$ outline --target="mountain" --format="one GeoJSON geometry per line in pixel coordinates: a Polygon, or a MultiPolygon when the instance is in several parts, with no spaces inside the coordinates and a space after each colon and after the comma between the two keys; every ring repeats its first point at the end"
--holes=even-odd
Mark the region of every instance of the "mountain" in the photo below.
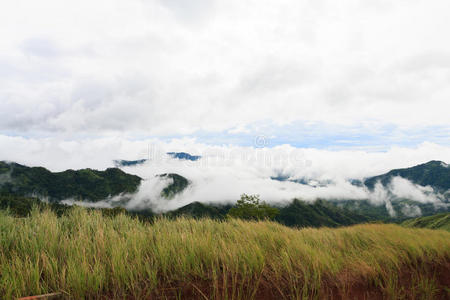
{"type": "MultiPolygon", "coordinates": [[[[362,216],[349,210],[335,207],[325,201],[317,201],[313,203],[309,203],[298,200],[294,200],[290,205],[280,209],[280,213],[275,220],[280,223],[292,227],[335,227],[363,223],[373,220],[372,218],[362,216]]],[[[49,209],[60,215],[66,213],[72,209],[72,206],[68,206],[57,202],[45,203],[36,198],[11,195],[0,195],[0,209],[8,209],[14,215],[22,217],[29,215],[33,208],[44,209],[49,209]]],[[[234,205],[208,204],[198,202],[194,202],[175,210],[164,213],[164,217],[175,218],[182,216],[196,218],[226,219],[228,212],[234,205]]],[[[100,210],[104,216],[113,216],[121,213],[137,217],[141,220],[146,222],[154,220],[158,215],[153,212],[149,209],[136,211],[128,211],[119,207],[111,209],[105,208],[95,208],[95,210],[100,210]]]]}
{"type": "MultiPolygon", "coordinates": [[[[60,216],[70,212],[75,207],[55,202],[48,203],[40,201],[38,198],[17,196],[13,195],[0,195],[0,210],[7,210],[9,214],[19,217],[28,217],[33,210],[37,210],[41,211],[46,210],[50,210],[60,216]]],[[[101,212],[103,216],[113,217],[119,214],[125,214],[138,217],[143,220],[149,220],[154,214],[150,211],[130,212],[121,207],[116,207],[112,208],[85,208],[88,210],[96,210],[101,212]]]]}
{"type": "Polygon", "coordinates": [[[413,183],[423,186],[430,186],[441,192],[445,192],[450,189],[450,166],[442,161],[431,161],[414,167],[392,170],[387,173],[380,175],[368,178],[363,182],[369,189],[373,189],[375,185],[378,181],[385,186],[389,184],[393,177],[398,176],[407,179],[413,183]]]}
{"type": "Polygon", "coordinates": [[[143,164],[148,160],[146,159],[141,159],[137,160],[113,160],[115,167],[119,168],[120,167],[124,167],[135,166],[143,164]]]}
{"type": "MultiPolygon", "coordinates": [[[[373,219],[362,216],[345,209],[337,208],[323,201],[318,201],[314,203],[309,203],[298,200],[294,200],[290,205],[280,209],[280,215],[274,220],[280,223],[292,227],[335,227],[367,222],[373,219]]],[[[9,209],[10,213],[17,216],[24,217],[30,214],[34,207],[41,209],[49,209],[60,215],[70,211],[72,207],[57,202],[51,203],[43,203],[37,198],[8,195],[0,195],[0,209],[9,209]]],[[[226,219],[228,211],[233,207],[232,205],[208,204],[198,202],[194,202],[175,210],[164,213],[164,217],[175,218],[182,216],[196,218],[226,219]]],[[[158,215],[153,212],[149,209],[136,211],[128,211],[119,207],[111,209],[107,208],[95,208],[95,210],[100,210],[104,216],[113,216],[122,213],[127,215],[136,216],[141,220],[146,222],[154,220],[158,215]]]]}
{"type": "MultiPolygon", "coordinates": [[[[430,186],[434,188],[434,190],[439,192],[444,193],[450,190],[450,166],[444,162],[434,160],[426,163],[407,168],[399,169],[394,169],[384,174],[379,175],[367,178],[364,180],[351,179],[350,181],[353,185],[362,187],[365,186],[370,190],[374,189],[376,183],[379,182],[384,186],[388,186],[393,178],[398,176],[408,180],[415,184],[423,186],[430,186]]],[[[325,186],[331,183],[331,181],[325,181],[319,182],[313,179],[303,178],[292,179],[290,175],[280,175],[271,177],[272,180],[283,181],[288,181],[313,186],[325,186]]]]}
{"type": "Polygon", "coordinates": [[[42,208],[47,207],[59,215],[71,207],[62,204],[54,203],[46,203],[42,202],[37,198],[19,196],[11,195],[0,195],[0,209],[4,210],[8,209],[9,213],[15,216],[21,217],[25,217],[29,215],[33,208],[42,208]]]}
{"type": "Polygon", "coordinates": [[[441,212],[448,212],[450,208],[449,202],[450,198],[450,166],[441,161],[429,161],[429,162],[408,168],[398,169],[394,169],[386,173],[361,180],[350,180],[353,185],[361,187],[367,187],[372,192],[379,181],[384,188],[385,186],[390,202],[384,205],[375,206],[368,200],[364,200],[330,201],[335,205],[373,218],[380,219],[389,220],[395,217],[396,220],[401,220],[416,216],[423,216],[432,215],[441,212]],[[426,203],[407,198],[399,197],[391,193],[389,186],[394,177],[401,177],[416,185],[433,187],[431,191],[425,192],[432,196],[438,196],[440,204],[430,202],[426,203]]]}
{"type": "MultiPolygon", "coordinates": [[[[29,207],[35,200],[27,200],[19,197],[37,197],[55,203],[64,199],[72,199],[80,201],[98,201],[125,193],[130,194],[136,192],[142,179],[137,176],[128,174],[117,168],[110,168],[104,171],[99,171],[90,169],[74,170],[67,170],[63,172],[53,172],[41,167],[29,167],[15,163],[0,162],[0,196],[14,196],[21,203],[28,203],[24,207],[29,207]]],[[[391,221],[399,222],[408,218],[420,215],[424,216],[449,211],[448,197],[443,199],[438,206],[434,203],[423,203],[404,198],[392,197],[386,203],[375,206],[369,199],[353,200],[319,200],[312,203],[308,203],[296,200],[284,207],[276,207],[281,211],[275,220],[285,225],[298,227],[311,226],[327,226],[332,227],[376,220],[391,221]]],[[[428,163],[409,168],[393,170],[385,174],[368,178],[355,184],[366,186],[373,189],[375,182],[379,181],[385,185],[389,185],[391,179],[395,176],[400,176],[417,184],[432,186],[438,193],[449,195],[448,188],[450,183],[449,174],[450,168],[444,162],[432,161],[428,163]]],[[[194,217],[200,217],[225,218],[231,206],[210,205],[194,202],[169,213],[170,216],[188,215],[194,217]]],[[[168,185],[159,194],[168,201],[187,189],[191,181],[181,175],[173,173],[166,173],[157,176],[171,180],[168,185]]],[[[3,198],[3,206],[8,206],[15,200],[11,198],[3,198]]],[[[279,176],[271,179],[285,181],[291,178],[279,176]]],[[[144,160],[124,161],[128,163],[139,163],[144,160]]],[[[194,157],[186,153],[181,152],[183,157],[194,157]]],[[[153,212],[149,211],[145,216],[153,216],[153,212]]]]}
{"type": "MultiPolygon", "coordinates": [[[[334,227],[362,223],[374,220],[373,219],[348,210],[334,206],[326,201],[320,200],[310,203],[295,199],[288,205],[284,207],[277,207],[280,213],[274,220],[286,226],[295,227],[323,227],[321,226],[334,227]]],[[[197,202],[193,202],[176,210],[166,213],[166,216],[171,217],[187,216],[197,218],[207,217],[215,219],[223,219],[227,217],[227,213],[234,206],[230,205],[206,204],[197,202]]]]}
{"type": "Polygon", "coordinates": [[[202,157],[200,156],[190,155],[189,153],[181,152],[167,152],[167,154],[173,158],[179,159],[181,160],[185,160],[196,161],[200,159],[202,157]]]}
{"type": "Polygon", "coordinates": [[[401,223],[402,226],[409,227],[427,228],[432,229],[440,229],[448,231],[450,231],[450,213],[441,213],[443,214],[438,214],[430,216],[423,217],[411,219],[405,221],[401,223]]]}
{"type": "Polygon", "coordinates": [[[171,217],[176,217],[183,216],[197,218],[202,218],[206,217],[214,219],[224,219],[229,209],[233,206],[229,205],[214,205],[206,204],[198,202],[194,202],[189,204],[170,212],[166,213],[166,216],[171,217]]]}
{"type": "MultiPolygon", "coordinates": [[[[123,167],[129,167],[136,166],[144,164],[147,160],[148,159],[140,159],[136,160],[113,160],[114,166],[118,168],[123,167]]],[[[172,158],[183,160],[197,161],[202,157],[200,156],[190,155],[189,153],[181,152],[167,152],[166,154],[170,156],[172,158]]]]}
{"type": "Polygon", "coordinates": [[[142,179],[137,176],[128,174],[117,168],[109,168],[104,171],[100,171],[91,169],[71,170],[67,170],[62,172],[52,172],[42,167],[29,167],[15,163],[9,163],[2,161],[0,163],[0,194],[7,195],[48,197],[48,201],[56,201],[71,198],[79,200],[97,201],[102,200],[110,196],[115,196],[124,193],[133,193],[137,191],[142,179]]]}
{"type": "Polygon", "coordinates": [[[280,213],[276,218],[277,221],[287,226],[304,227],[319,227],[323,226],[332,227],[362,223],[373,220],[372,218],[353,212],[349,210],[337,207],[325,200],[318,200],[312,203],[304,202],[295,198],[292,203],[284,207],[280,208],[280,213]]]}
{"type": "MultiPolygon", "coordinates": [[[[361,187],[365,186],[372,190],[374,189],[376,183],[379,182],[384,186],[388,186],[392,179],[394,177],[398,176],[408,180],[415,184],[423,186],[431,186],[437,191],[444,192],[444,193],[450,189],[450,166],[442,161],[429,161],[429,162],[408,168],[398,169],[393,169],[387,173],[367,178],[364,180],[350,179],[350,184],[361,187]]],[[[314,179],[302,178],[298,178],[294,179],[288,175],[280,174],[280,175],[269,177],[273,180],[280,181],[286,181],[313,186],[325,186],[333,182],[328,180],[322,181],[318,181],[314,179]]]]}
{"type": "Polygon", "coordinates": [[[427,216],[442,212],[448,212],[450,207],[446,205],[436,205],[433,203],[422,203],[408,199],[398,198],[390,200],[389,204],[383,203],[379,205],[375,205],[368,200],[364,199],[358,200],[328,200],[328,203],[332,204],[337,207],[362,215],[375,220],[381,220],[390,222],[393,221],[397,222],[403,220],[416,216],[427,216]],[[392,212],[396,212],[393,216],[392,212]]]}
{"type": "Polygon", "coordinates": [[[172,183],[170,184],[161,191],[161,196],[167,199],[172,199],[176,194],[180,193],[186,189],[189,184],[189,181],[184,177],[180,175],[174,173],[170,173],[168,174],[164,174],[158,175],[159,177],[172,179],[172,183]]]}

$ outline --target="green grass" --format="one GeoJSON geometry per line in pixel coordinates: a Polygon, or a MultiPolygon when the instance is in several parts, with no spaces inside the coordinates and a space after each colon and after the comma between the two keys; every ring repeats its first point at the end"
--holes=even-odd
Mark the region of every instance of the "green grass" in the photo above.
{"type": "Polygon", "coordinates": [[[426,228],[433,229],[440,229],[448,231],[450,231],[450,213],[441,213],[443,214],[438,214],[430,216],[425,217],[421,217],[407,220],[402,223],[403,226],[410,227],[426,228]]]}
{"type": "Polygon", "coordinates": [[[224,221],[205,219],[200,220],[181,218],[174,220],[161,218],[152,223],[144,223],[125,215],[106,217],[99,212],[76,208],[60,217],[49,211],[33,210],[28,218],[16,218],[0,210],[0,295],[6,298],[41,294],[59,291],[68,297],[77,299],[88,298],[141,298],[250,299],[255,298],[300,299],[328,298],[358,294],[361,286],[365,295],[376,295],[393,299],[409,298],[432,299],[445,292],[438,272],[447,272],[450,261],[450,233],[445,231],[405,228],[395,225],[372,224],[333,229],[295,229],[271,222],[247,222],[233,219],[224,221]]]}

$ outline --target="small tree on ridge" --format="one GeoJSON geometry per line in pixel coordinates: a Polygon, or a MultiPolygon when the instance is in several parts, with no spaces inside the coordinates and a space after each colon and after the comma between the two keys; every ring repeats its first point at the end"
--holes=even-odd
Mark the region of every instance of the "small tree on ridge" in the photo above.
{"type": "Polygon", "coordinates": [[[260,220],[267,219],[272,220],[279,214],[279,210],[266,204],[265,202],[260,202],[259,195],[252,195],[242,194],[240,200],[238,200],[235,206],[228,211],[228,216],[238,218],[249,220],[260,220]]]}

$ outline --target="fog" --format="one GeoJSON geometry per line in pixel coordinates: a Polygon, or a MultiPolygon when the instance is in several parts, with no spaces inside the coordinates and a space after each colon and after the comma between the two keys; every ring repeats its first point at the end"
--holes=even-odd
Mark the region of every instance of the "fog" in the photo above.
{"type": "MultiPolygon", "coordinates": [[[[442,204],[444,197],[429,186],[425,187],[417,185],[401,177],[394,177],[387,187],[377,183],[372,191],[363,186],[352,185],[351,179],[363,180],[365,176],[361,173],[356,177],[348,176],[356,174],[358,167],[351,169],[353,163],[350,157],[343,163],[347,163],[348,167],[340,170],[332,165],[327,169],[321,164],[316,165],[308,159],[304,150],[287,147],[280,147],[276,149],[245,149],[239,148],[205,152],[200,160],[194,161],[174,159],[162,152],[154,152],[150,154],[147,161],[142,165],[122,167],[123,171],[143,177],[143,181],[137,193],[133,195],[124,195],[107,199],[93,205],[104,207],[122,206],[134,210],[150,208],[158,212],[176,209],[195,201],[213,204],[234,204],[241,194],[258,194],[262,200],[275,205],[286,205],[295,198],[310,202],[319,199],[338,201],[343,200],[367,200],[374,205],[384,205],[391,216],[396,216],[391,201],[400,198],[405,198],[422,203],[442,204]],[[170,200],[163,198],[160,194],[162,189],[172,183],[172,179],[156,176],[164,173],[176,173],[188,179],[190,183],[187,189],[170,200]],[[272,179],[281,176],[284,181],[272,179]]],[[[409,216],[421,215],[420,207],[405,204],[402,208],[402,213],[409,216]]],[[[345,157],[343,153],[334,153],[345,157]]],[[[72,204],[72,200],[64,203],[72,204]]],[[[86,206],[90,203],[80,203],[86,206]]],[[[374,173],[367,171],[368,175],[374,173]]]]}
{"type": "MultiPolygon", "coordinates": [[[[4,147],[0,148],[0,156],[4,159],[31,166],[42,166],[54,171],[70,169],[92,168],[103,170],[114,165],[113,160],[118,159],[132,160],[147,159],[145,163],[139,166],[122,168],[125,172],[141,176],[143,180],[138,192],[134,195],[124,195],[99,202],[94,205],[107,207],[121,205],[131,209],[151,208],[157,211],[164,211],[177,208],[195,201],[206,203],[234,203],[242,193],[261,195],[261,199],[270,203],[283,205],[295,198],[312,201],[318,198],[338,200],[349,199],[366,199],[375,205],[385,205],[389,211],[391,200],[397,198],[407,198],[422,203],[431,203],[441,205],[443,196],[434,192],[430,187],[421,187],[401,178],[394,178],[390,185],[385,188],[378,184],[373,191],[350,184],[349,180],[360,179],[385,173],[392,169],[409,167],[432,160],[450,161],[450,147],[426,142],[413,147],[391,147],[385,151],[373,151],[348,149],[338,150],[294,147],[290,145],[281,145],[273,147],[259,147],[257,143],[252,147],[225,145],[211,145],[200,143],[193,139],[174,139],[166,141],[157,139],[133,140],[117,137],[84,139],[75,141],[53,138],[26,138],[0,135],[0,141],[4,147]],[[164,173],[176,173],[190,180],[190,185],[184,192],[169,200],[160,197],[161,190],[170,183],[170,179],[155,176],[164,173]],[[199,161],[192,161],[173,159],[165,153],[173,151],[203,156],[199,161]],[[274,180],[270,177],[283,177],[286,181],[274,180]],[[300,181],[307,184],[301,184],[291,181],[300,181]]],[[[406,212],[416,213],[417,209],[404,208],[406,212]]],[[[72,203],[71,199],[66,199],[66,203],[72,203]]]]}

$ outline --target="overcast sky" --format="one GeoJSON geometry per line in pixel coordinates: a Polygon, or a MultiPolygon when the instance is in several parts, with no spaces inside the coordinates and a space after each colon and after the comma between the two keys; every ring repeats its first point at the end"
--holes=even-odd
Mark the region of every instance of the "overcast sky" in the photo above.
{"type": "MultiPolygon", "coordinates": [[[[51,165],[55,158],[48,149],[72,142],[94,149],[106,140],[123,141],[168,141],[188,139],[207,145],[232,145],[255,147],[289,144],[294,147],[332,150],[387,151],[397,146],[415,149],[428,145],[440,148],[442,158],[448,158],[450,143],[450,2],[446,0],[354,0],[350,1],[322,0],[253,0],[100,0],[92,1],[28,0],[2,0],[0,4],[0,137],[3,159],[30,161],[31,154],[51,165]],[[19,156],[11,151],[25,146],[33,149],[19,156]]],[[[177,142],[179,151],[184,146],[177,142]]]]}

